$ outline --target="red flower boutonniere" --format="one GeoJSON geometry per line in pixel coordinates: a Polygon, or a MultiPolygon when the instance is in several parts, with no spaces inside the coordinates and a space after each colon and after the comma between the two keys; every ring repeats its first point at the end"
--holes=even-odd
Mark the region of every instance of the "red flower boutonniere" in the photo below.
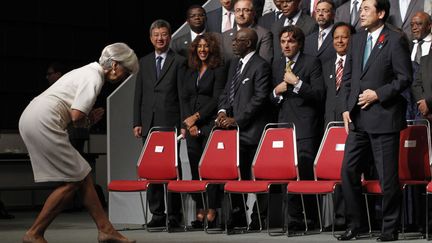
{"type": "Polygon", "coordinates": [[[378,39],[377,45],[378,43],[378,48],[380,48],[381,49],[383,45],[385,38],[386,37],[382,34],[381,34],[378,39]]]}

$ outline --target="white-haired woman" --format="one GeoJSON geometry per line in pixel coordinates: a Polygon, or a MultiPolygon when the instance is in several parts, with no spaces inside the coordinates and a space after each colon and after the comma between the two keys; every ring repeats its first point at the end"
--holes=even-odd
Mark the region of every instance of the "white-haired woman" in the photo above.
{"type": "Polygon", "coordinates": [[[115,43],[104,47],[98,63],[94,62],[67,73],[45,91],[31,101],[22,114],[19,123],[19,130],[26,146],[31,160],[35,182],[46,182],[51,181],[64,182],[51,193],[32,226],[24,235],[23,242],[46,242],[44,234],[48,226],[77,192],[82,194],[83,202],[96,224],[99,232],[98,237],[98,242],[120,242],[127,243],[132,242],[115,230],[104,211],[97,196],[90,173],[91,168],[87,162],[73,147],[69,141],[66,128],[69,123],[79,127],[88,126],[91,122],[92,116],[90,111],[105,81],[112,82],[120,82],[124,80],[131,74],[137,74],[139,67],[137,57],[133,50],[123,43],[115,43]]]}

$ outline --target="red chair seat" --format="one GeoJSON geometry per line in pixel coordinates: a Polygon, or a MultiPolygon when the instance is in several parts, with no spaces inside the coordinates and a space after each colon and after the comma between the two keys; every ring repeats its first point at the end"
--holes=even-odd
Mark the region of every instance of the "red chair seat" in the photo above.
{"type": "Polygon", "coordinates": [[[167,187],[169,191],[174,192],[184,193],[191,192],[189,193],[198,192],[204,192],[208,183],[209,182],[204,181],[194,180],[182,180],[178,181],[170,181],[167,187]]]}
{"type": "Polygon", "coordinates": [[[432,193],[432,182],[429,182],[426,187],[426,192],[428,193],[432,193]]]}
{"type": "Polygon", "coordinates": [[[129,180],[114,180],[109,183],[108,188],[111,191],[124,191],[128,192],[139,191],[146,191],[148,186],[149,182],[148,180],[137,181],[129,180]]]}
{"type": "Polygon", "coordinates": [[[226,192],[233,193],[253,193],[268,192],[269,185],[274,184],[285,184],[289,182],[290,182],[290,180],[286,180],[276,181],[271,180],[267,181],[230,181],[226,183],[224,188],[226,192]]]}
{"type": "Polygon", "coordinates": [[[333,180],[325,181],[322,180],[318,181],[308,181],[305,180],[301,181],[295,181],[288,184],[287,189],[288,193],[315,194],[319,194],[332,193],[334,190],[335,185],[340,184],[341,182],[337,180],[333,180]]]}

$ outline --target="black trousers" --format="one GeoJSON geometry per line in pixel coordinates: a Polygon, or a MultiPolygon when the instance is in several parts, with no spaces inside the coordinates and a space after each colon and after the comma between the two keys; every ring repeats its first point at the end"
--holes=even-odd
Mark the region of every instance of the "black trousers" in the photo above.
{"type": "Polygon", "coordinates": [[[349,222],[351,228],[358,228],[367,226],[365,206],[362,199],[361,173],[365,163],[368,162],[369,151],[372,151],[373,156],[383,194],[382,203],[382,223],[381,234],[392,234],[397,232],[399,222],[401,206],[401,192],[399,184],[398,171],[399,143],[399,139],[400,133],[378,134],[372,134],[362,131],[350,131],[346,143],[345,152],[342,169],[342,188],[346,205],[346,216],[349,222]]]}

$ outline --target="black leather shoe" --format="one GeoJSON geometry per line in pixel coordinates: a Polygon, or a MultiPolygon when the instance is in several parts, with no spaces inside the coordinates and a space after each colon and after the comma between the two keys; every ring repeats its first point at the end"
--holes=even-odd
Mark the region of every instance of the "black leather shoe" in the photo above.
{"type": "Polygon", "coordinates": [[[394,234],[382,234],[378,237],[376,241],[379,242],[380,242],[397,241],[398,239],[398,234],[396,233],[394,234]]]}
{"type": "Polygon", "coordinates": [[[195,220],[191,222],[192,229],[193,228],[197,229],[199,228],[203,228],[203,221],[197,220],[195,220]]]}
{"type": "Polygon", "coordinates": [[[369,230],[365,229],[351,229],[349,228],[341,235],[337,237],[337,240],[342,241],[346,241],[350,240],[354,238],[357,238],[359,234],[365,233],[369,230]]]}
{"type": "Polygon", "coordinates": [[[152,219],[149,223],[148,221],[147,227],[151,228],[160,227],[164,227],[165,225],[165,220],[160,220],[152,219]]]}

